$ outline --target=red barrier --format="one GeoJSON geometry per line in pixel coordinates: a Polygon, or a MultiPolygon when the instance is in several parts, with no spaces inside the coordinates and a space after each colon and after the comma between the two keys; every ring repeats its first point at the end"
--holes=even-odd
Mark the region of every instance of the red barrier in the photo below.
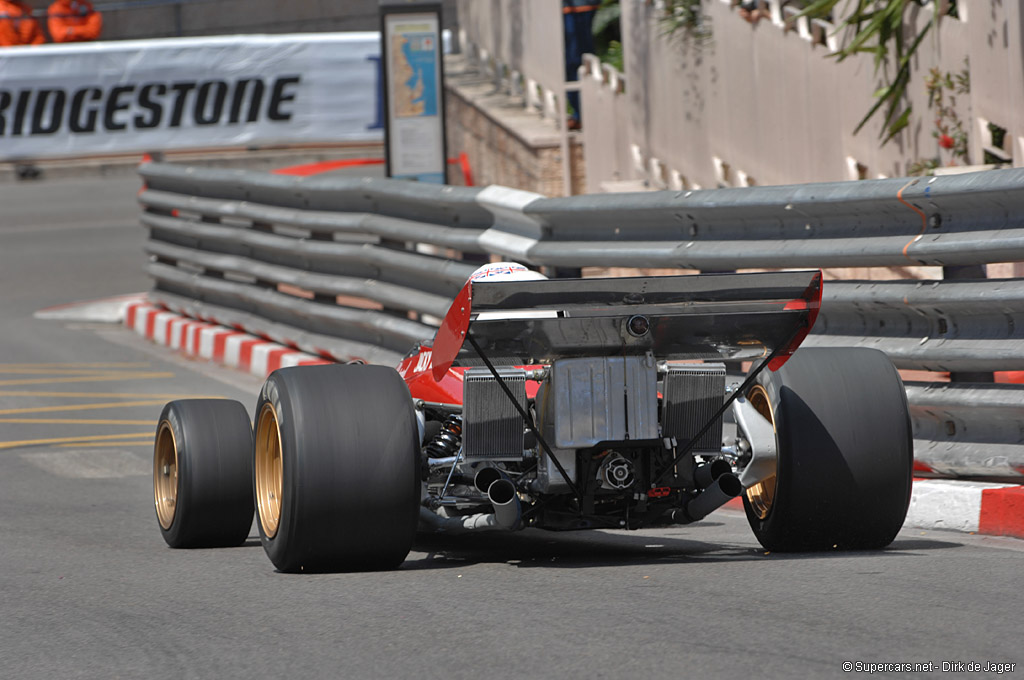
{"type": "Polygon", "coordinates": [[[384,159],[372,158],[363,158],[359,159],[349,159],[333,161],[327,161],[286,167],[273,170],[271,174],[298,176],[309,176],[323,173],[341,168],[384,164],[384,159]]]}
{"type": "MultiPolygon", "coordinates": [[[[362,158],[320,162],[286,167],[273,170],[272,174],[296,176],[311,176],[342,168],[385,164],[385,160],[378,158],[362,158]]],[[[447,163],[451,165],[459,165],[463,178],[465,186],[474,186],[473,177],[468,156],[465,152],[461,152],[458,158],[447,159],[447,163]]]]}

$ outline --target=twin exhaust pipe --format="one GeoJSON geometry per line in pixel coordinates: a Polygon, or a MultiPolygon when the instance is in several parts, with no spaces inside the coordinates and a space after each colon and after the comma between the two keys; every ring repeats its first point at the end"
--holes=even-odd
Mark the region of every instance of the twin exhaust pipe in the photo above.
{"type": "MultiPolygon", "coordinates": [[[[695,481],[703,490],[682,508],[671,511],[670,518],[677,523],[689,523],[699,521],[744,491],[738,476],[733,473],[731,465],[724,459],[719,458],[697,466],[693,473],[695,481]]],[[[494,509],[495,521],[499,526],[510,529],[518,528],[521,524],[522,512],[515,485],[502,470],[492,467],[485,467],[478,471],[474,479],[474,486],[486,495],[494,509]]]]}
{"type": "Polygon", "coordinates": [[[694,481],[703,490],[688,502],[684,508],[671,510],[668,516],[672,521],[683,524],[699,521],[706,516],[743,492],[743,487],[738,477],[732,471],[731,465],[724,459],[718,458],[697,466],[694,470],[694,481]]]}
{"type": "Polygon", "coordinates": [[[474,479],[474,484],[477,489],[487,495],[489,501],[494,509],[495,520],[499,526],[510,529],[518,528],[522,518],[522,511],[515,485],[504,472],[494,467],[484,467],[477,472],[474,479]]]}
{"type": "MultiPolygon", "coordinates": [[[[421,509],[421,516],[436,528],[467,530],[491,528],[516,529],[521,528],[522,508],[515,485],[503,470],[493,467],[483,467],[474,476],[474,486],[486,495],[494,510],[493,516],[481,515],[443,520],[425,509],[421,509]]],[[[703,490],[683,507],[671,510],[668,514],[670,521],[685,524],[698,521],[742,493],[743,487],[728,462],[723,459],[717,459],[697,466],[694,471],[694,480],[703,490]]]]}

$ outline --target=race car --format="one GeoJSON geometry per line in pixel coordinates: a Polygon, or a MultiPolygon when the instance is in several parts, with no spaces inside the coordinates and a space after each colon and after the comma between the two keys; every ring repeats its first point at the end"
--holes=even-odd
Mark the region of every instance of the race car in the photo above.
{"type": "Polygon", "coordinates": [[[480,267],[456,297],[434,338],[420,342],[396,368],[356,363],[284,368],[269,375],[259,395],[252,426],[243,404],[228,400],[178,400],[165,405],[156,432],[153,481],[157,520],[166,543],[175,548],[233,546],[248,539],[254,511],[260,540],[273,565],[282,572],[390,569],[404,562],[419,532],[627,529],[695,523],[739,495],[756,539],[769,551],[880,549],[891,543],[904,522],[911,491],[912,437],[906,397],[899,374],[884,354],[871,349],[798,349],[814,324],[821,306],[821,271],[550,280],[513,262],[480,267]]]}

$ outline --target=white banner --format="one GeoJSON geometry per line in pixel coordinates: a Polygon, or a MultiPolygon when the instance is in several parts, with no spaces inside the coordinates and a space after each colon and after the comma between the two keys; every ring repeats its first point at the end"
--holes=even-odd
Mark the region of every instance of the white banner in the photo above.
{"type": "Polygon", "coordinates": [[[237,36],[63,44],[0,49],[0,161],[172,149],[383,140],[380,93],[380,38],[377,32],[253,36],[237,36]]]}

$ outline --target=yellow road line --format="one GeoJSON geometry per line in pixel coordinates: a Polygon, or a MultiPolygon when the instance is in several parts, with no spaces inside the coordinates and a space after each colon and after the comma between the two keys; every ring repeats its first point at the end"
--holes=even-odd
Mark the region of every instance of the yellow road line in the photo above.
{"type": "Polygon", "coordinates": [[[107,375],[100,377],[87,376],[83,377],[65,377],[7,380],[0,381],[0,386],[11,386],[82,382],[96,382],[141,379],[161,379],[174,377],[174,373],[166,372],[152,372],[150,373],[129,373],[117,375],[107,375]]]}
{"type": "Polygon", "coordinates": [[[8,409],[0,410],[0,415],[11,415],[33,413],[92,410],[125,407],[161,405],[166,401],[162,399],[150,400],[127,401],[86,404],[59,405],[40,407],[31,407],[8,409]]]}
{"type": "Polygon", "coordinates": [[[153,420],[115,420],[107,419],[103,420],[95,419],[14,419],[0,418],[0,423],[23,424],[80,424],[113,425],[150,425],[155,426],[157,421],[153,420]]]}
{"type": "Polygon", "coordinates": [[[107,368],[148,368],[152,365],[148,362],[114,362],[98,363],[79,362],[75,363],[0,363],[0,370],[7,368],[90,368],[94,369],[107,368]]]}
{"type": "Polygon", "coordinates": [[[90,369],[68,368],[0,368],[0,374],[9,375],[29,375],[80,376],[90,375],[94,376],[117,375],[124,375],[125,373],[138,372],[138,369],[120,371],[112,369],[100,369],[94,368],[90,369]]]}
{"type": "Polygon", "coordinates": [[[0,442],[0,449],[5,449],[26,446],[32,446],[46,444],[58,444],[68,442],[85,442],[105,440],[120,440],[132,438],[153,437],[151,432],[142,433],[109,435],[87,436],[54,438],[27,440],[0,442]]]}
{"type": "Polygon", "coordinates": [[[85,443],[75,443],[61,444],[55,445],[59,448],[91,448],[127,446],[153,446],[153,437],[151,436],[144,440],[136,441],[97,442],[85,443]]]}
{"type": "Polygon", "coordinates": [[[163,399],[167,400],[182,399],[223,399],[227,398],[220,395],[163,394],[159,393],[131,393],[109,392],[70,392],[36,391],[0,390],[0,397],[21,396],[67,398],[115,398],[138,399],[163,399]]]}

